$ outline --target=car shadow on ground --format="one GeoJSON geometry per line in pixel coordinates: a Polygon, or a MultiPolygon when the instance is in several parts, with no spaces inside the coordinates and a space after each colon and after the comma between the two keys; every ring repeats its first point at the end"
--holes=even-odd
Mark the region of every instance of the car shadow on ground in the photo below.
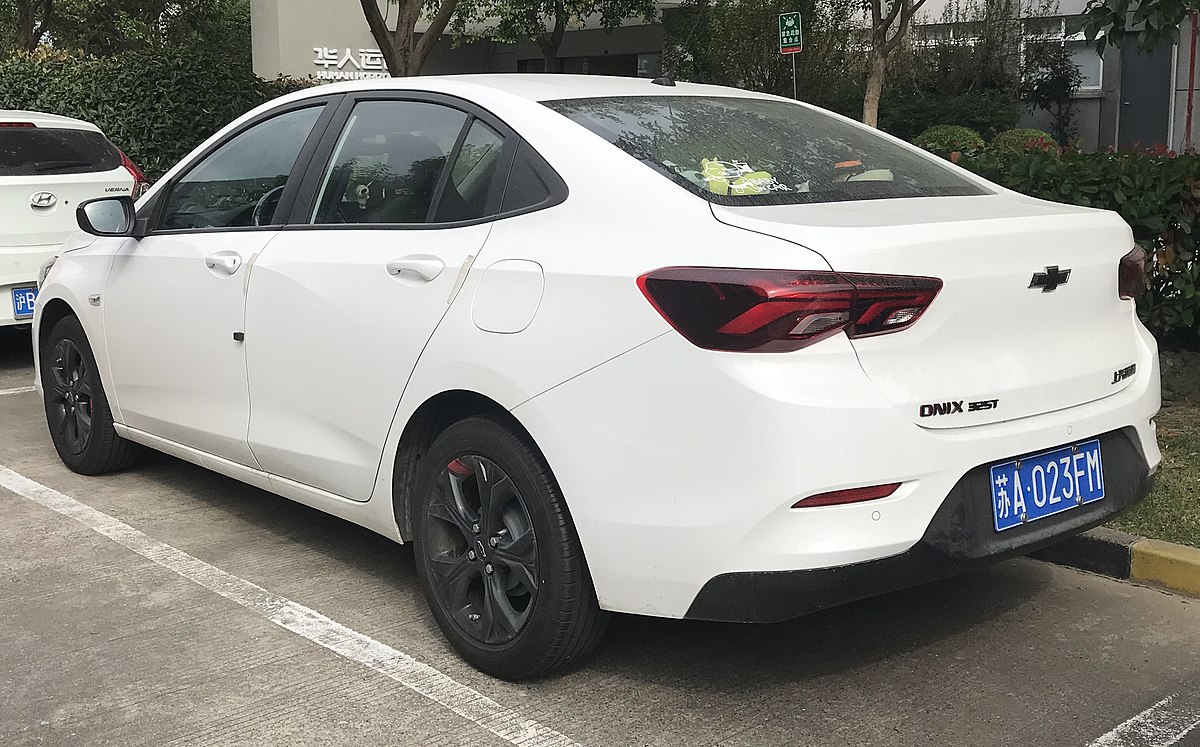
{"type": "Polygon", "coordinates": [[[7,374],[23,374],[27,372],[32,363],[32,341],[30,329],[26,327],[0,327],[0,375],[7,374]]]}
{"type": "MultiPolygon", "coordinates": [[[[711,695],[732,694],[743,700],[757,692],[775,691],[784,682],[802,682],[891,660],[904,660],[922,649],[939,647],[947,640],[1018,609],[1049,582],[1050,569],[1036,562],[1014,561],[919,587],[830,609],[787,622],[767,625],[745,625],[659,619],[615,614],[603,644],[579,674],[597,674],[711,695]]],[[[161,454],[152,453],[136,469],[140,475],[220,511],[261,532],[270,532],[299,545],[340,571],[366,574],[397,590],[396,603],[420,603],[420,623],[431,636],[441,637],[422,600],[410,545],[401,546],[350,523],[161,454]]],[[[529,685],[532,690],[552,686],[558,677],[529,685]]],[[[336,620],[337,609],[320,609],[336,620]]]]}

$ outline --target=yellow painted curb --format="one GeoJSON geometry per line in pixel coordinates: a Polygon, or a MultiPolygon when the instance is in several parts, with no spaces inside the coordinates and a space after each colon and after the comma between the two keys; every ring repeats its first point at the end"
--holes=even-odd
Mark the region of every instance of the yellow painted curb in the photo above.
{"type": "Polygon", "coordinates": [[[1177,592],[1194,596],[1200,596],[1200,549],[1157,540],[1139,540],[1131,546],[1131,580],[1156,584],[1177,592]]]}

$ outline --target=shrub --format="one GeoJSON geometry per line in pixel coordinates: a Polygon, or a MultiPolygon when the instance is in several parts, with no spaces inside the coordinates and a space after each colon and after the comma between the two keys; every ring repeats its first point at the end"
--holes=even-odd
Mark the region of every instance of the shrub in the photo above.
{"type": "Polygon", "coordinates": [[[59,51],[42,49],[0,60],[0,107],[33,110],[75,117],[94,122],[154,180],[206,138],[238,116],[281,93],[305,83],[287,79],[269,82],[260,80],[245,66],[230,65],[223,56],[196,49],[129,52],[106,57],[73,56],[59,51]]]}
{"type": "Polygon", "coordinates": [[[942,122],[954,122],[987,136],[998,131],[1016,126],[1022,105],[1007,91],[992,89],[954,93],[904,90],[906,86],[898,85],[893,89],[885,88],[880,111],[880,128],[902,139],[911,140],[932,126],[942,122]]]}
{"type": "Polygon", "coordinates": [[[912,142],[920,147],[943,156],[948,156],[952,152],[967,153],[976,151],[984,147],[984,141],[978,132],[966,127],[955,125],[936,125],[927,129],[915,138],[912,142]]]}
{"type": "Polygon", "coordinates": [[[1003,150],[1016,151],[1038,150],[1043,151],[1056,148],[1058,144],[1049,133],[1034,128],[1018,128],[1003,131],[997,134],[990,143],[990,147],[1003,150]]]}
{"type": "Polygon", "coordinates": [[[1196,237],[1200,235],[1200,154],[1175,155],[1170,152],[1156,154],[1059,152],[1055,150],[1030,150],[1022,152],[994,148],[960,158],[958,164],[1010,189],[1043,199],[1117,211],[1131,227],[1136,241],[1154,260],[1148,264],[1148,291],[1139,302],[1139,315],[1165,347],[1200,348],[1200,264],[1197,259],[1196,237]]]}

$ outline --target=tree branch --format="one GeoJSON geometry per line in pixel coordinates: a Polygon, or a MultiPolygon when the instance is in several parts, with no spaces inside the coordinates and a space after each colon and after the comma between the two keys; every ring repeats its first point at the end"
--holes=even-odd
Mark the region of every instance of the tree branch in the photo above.
{"type": "Polygon", "coordinates": [[[389,39],[390,34],[378,5],[377,0],[360,0],[370,31],[377,42],[383,45],[385,40],[389,39]]]}
{"type": "Polygon", "coordinates": [[[431,21],[428,29],[424,32],[416,43],[413,51],[412,60],[413,72],[419,72],[426,57],[441,36],[454,13],[458,0],[442,0],[437,13],[431,21]]]}

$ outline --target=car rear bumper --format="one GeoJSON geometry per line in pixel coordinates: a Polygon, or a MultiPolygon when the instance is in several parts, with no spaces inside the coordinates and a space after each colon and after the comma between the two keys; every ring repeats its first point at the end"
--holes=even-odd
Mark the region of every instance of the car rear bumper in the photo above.
{"type": "Polygon", "coordinates": [[[920,541],[905,552],[890,557],[829,568],[788,571],[727,573],[711,578],[700,591],[685,616],[690,619],[738,622],[777,622],[841,604],[951,576],[977,566],[1029,553],[1101,524],[1140,501],[1150,492],[1155,478],[1138,445],[1136,430],[1128,428],[1100,435],[1102,457],[1106,470],[1106,495],[1103,500],[1000,533],[994,532],[989,465],[978,466],[959,480],[936,513],[920,541]]]}
{"type": "MultiPolygon", "coordinates": [[[[789,577],[798,592],[850,573],[835,598],[793,602],[798,611],[877,594],[889,585],[848,568],[902,565],[908,552],[919,558],[943,511],[963,510],[964,490],[972,490],[972,477],[981,467],[1096,438],[1123,431],[1139,456],[1132,460],[1121,446],[1105,445],[1105,476],[1141,482],[1161,461],[1152,421],[1160,406],[1157,345],[1131,315],[1131,333],[1139,336],[1136,378],[1127,386],[1103,399],[1033,416],[957,429],[925,429],[890,404],[863,373],[848,339],[834,337],[794,354],[727,354],[699,350],[675,334],[666,334],[532,399],[512,410],[544,453],[567,499],[602,607],[616,611],[667,617],[708,616],[723,619],[766,619],[753,610],[758,588],[789,577]],[[895,483],[902,485],[889,497],[844,505],[794,509],[796,502],[820,492],[895,483]],[[701,613],[723,594],[733,599],[719,612],[701,613]],[[738,614],[733,608],[748,603],[751,611],[738,614]]],[[[1097,523],[1142,495],[1144,490],[1127,486],[1101,501],[998,534],[990,523],[944,525],[961,533],[961,542],[978,542],[980,558],[1019,553],[1097,523]]],[[[926,576],[955,573],[957,561],[926,576]]],[[[986,495],[975,511],[991,511],[986,495]]],[[[945,548],[951,536],[937,535],[945,548]]]]}

